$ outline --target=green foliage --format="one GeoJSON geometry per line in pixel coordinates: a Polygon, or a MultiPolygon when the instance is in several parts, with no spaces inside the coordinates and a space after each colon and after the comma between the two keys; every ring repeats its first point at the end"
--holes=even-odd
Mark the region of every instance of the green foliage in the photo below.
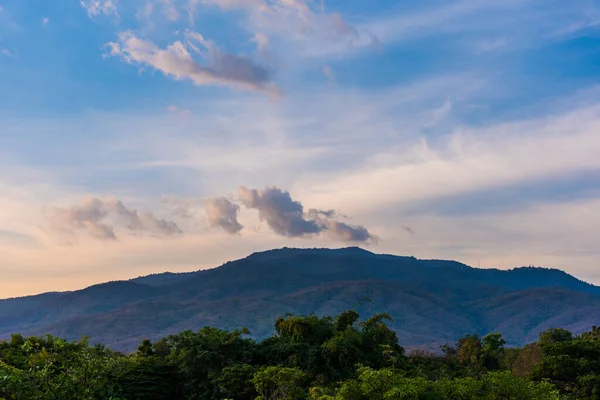
{"type": "Polygon", "coordinates": [[[542,360],[543,355],[538,343],[534,343],[527,345],[520,349],[511,349],[510,354],[511,356],[507,363],[515,376],[522,377],[526,377],[531,375],[536,367],[539,365],[542,360]]]}
{"type": "Polygon", "coordinates": [[[590,332],[586,332],[581,335],[581,339],[586,340],[596,340],[600,339],[600,327],[596,326],[592,326],[592,328],[590,332]]]}
{"type": "Polygon", "coordinates": [[[268,364],[279,364],[293,368],[299,368],[322,380],[335,381],[347,378],[355,372],[358,363],[377,368],[388,366],[400,366],[405,362],[404,351],[398,343],[396,334],[384,323],[392,319],[386,314],[377,314],[363,322],[359,322],[360,316],[355,310],[349,310],[342,313],[335,318],[312,315],[304,316],[287,315],[278,319],[275,325],[277,335],[262,342],[261,351],[268,364]]]}
{"type": "Polygon", "coordinates": [[[551,329],[541,333],[539,341],[521,348],[506,349],[503,337],[497,333],[465,336],[452,345],[442,346],[443,354],[416,351],[407,356],[387,323],[391,320],[387,314],[377,314],[364,321],[354,309],[333,317],[285,315],[277,320],[275,326],[277,334],[259,343],[249,338],[247,329],[229,331],[206,327],[195,332],[185,331],[157,341],[143,340],[134,354],[126,355],[114,352],[101,345],[91,345],[86,337],[71,343],[52,336],[26,338],[13,334],[9,341],[0,342],[0,400],[342,400],[549,400],[600,399],[600,331],[596,327],[578,337],[563,329],[551,329]]]}
{"type": "Polygon", "coordinates": [[[537,380],[548,379],[552,382],[562,391],[578,399],[600,399],[600,340],[590,339],[590,335],[582,335],[581,338],[564,341],[547,342],[539,344],[542,354],[542,358],[531,374],[533,379],[537,380]]]}
{"type": "Polygon", "coordinates": [[[170,336],[168,339],[172,349],[168,359],[178,369],[184,400],[196,400],[222,399],[219,385],[215,383],[224,368],[231,365],[248,363],[252,361],[256,351],[255,341],[242,337],[248,333],[245,329],[231,332],[209,327],[205,327],[197,332],[185,331],[177,335],[170,336]]]}
{"type": "MultiPolygon", "coordinates": [[[[469,377],[432,381],[421,377],[411,378],[395,373],[388,369],[376,370],[366,367],[359,369],[358,379],[344,382],[334,395],[334,400],[429,400],[442,399],[465,400],[493,400],[516,399],[539,400],[560,400],[560,395],[551,384],[545,382],[537,383],[515,377],[508,372],[491,372],[484,374],[479,380],[469,377]]],[[[325,395],[314,399],[323,400],[329,398],[325,395]]]]}
{"type": "Polygon", "coordinates": [[[128,400],[149,400],[154,399],[175,400],[181,398],[181,393],[179,389],[177,369],[165,360],[155,356],[146,357],[138,356],[134,356],[124,360],[121,370],[117,373],[113,375],[122,397],[128,400]]]}
{"type": "Polygon", "coordinates": [[[256,400],[301,400],[307,397],[306,387],[310,380],[309,375],[297,368],[290,368],[278,366],[268,366],[257,371],[254,376],[253,380],[256,390],[259,394],[256,400]]]}
{"type": "Polygon", "coordinates": [[[69,344],[62,340],[51,337],[41,338],[34,337],[25,339],[14,334],[10,342],[0,345],[0,398],[14,400],[47,399],[76,400],[117,399],[118,389],[109,376],[121,368],[121,358],[100,346],[90,347],[86,340],[69,344]]]}
{"type": "Polygon", "coordinates": [[[240,400],[252,400],[256,398],[257,394],[253,379],[255,374],[256,368],[249,364],[236,364],[232,366],[224,368],[221,373],[215,381],[215,384],[218,385],[220,392],[224,398],[240,400]]]}
{"type": "Polygon", "coordinates": [[[564,342],[573,340],[573,336],[571,332],[561,328],[550,328],[540,334],[539,337],[538,344],[542,345],[549,344],[557,342],[564,342]]]}

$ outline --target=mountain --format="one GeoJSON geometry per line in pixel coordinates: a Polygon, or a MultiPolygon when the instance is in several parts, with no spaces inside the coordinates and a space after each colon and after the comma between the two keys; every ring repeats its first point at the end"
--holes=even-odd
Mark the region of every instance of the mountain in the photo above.
{"type": "Polygon", "coordinates": [[[143,338],[154,339],[188,329],[196,330],[206,325],[229,329],[247,326],[257,339],[272,334],[275,318],[287,312],[303,314],[314,312],[321,315],[335,314],[354,306],[364,315],[384,311],[390,314],[402,345],[409,348],[434,348],[466,334],[498,331],[504,335],[509,345],[518,345],[535,340],[539,333],[549,327],[562,327],[577,333],[588,329],[600,321],[600,289],[559,270],[527,267],[509,270],[477,269],[454,261],[428,260],[373,253],[354,247],[342,249],[280,249],[257,253],[212,269],[180,274],[168,273],[145,276],[126,281],[110,282],[71,292],[51,293],[0,301],[0,337],[9,337],[12,332],[30,335],[52,334],[73,340],[87,334],[93,342],[102,342],[125,351],[133,350],[143,338]],[[366,297],[373,301],[360,301],[366,297]]]}

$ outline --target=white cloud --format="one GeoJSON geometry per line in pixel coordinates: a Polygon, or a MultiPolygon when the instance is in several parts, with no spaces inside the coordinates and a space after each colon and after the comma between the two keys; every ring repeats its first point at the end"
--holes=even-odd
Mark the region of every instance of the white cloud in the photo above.
{"type": "Polygon", "coordinates": [[[118,17],[119,15],[117,11],[118,0],[81,0],[80,3],[83,8],[87,11],[89,17],[91,18],[99,15],[114,16],[118,17]]]}
{"type": "Polygon", "coordinates": [[[180,14],[179,12],[173,3],[172,0],[159,0],[162,5],[162,12],[165,17],[169,20],[172,21],[176,21],[180,18],[180,14]]]}
{"type": "Polygon", "coordinates": [[[137,10],[135,15],[137,19],[143,20],[147,20],[151,18],[156,10],[160,11],[160,16],[165,18],[168,22],[174,22],[180,20],[181,14],[176,4],[173,0],[146,0],[137,10]]]}
{"type": "Polygon", "coordinates": [[[247,14],[249,24],[254,34],[267,35],[276,39],[279,44],[279,49],[286,52],[290,55],[301,53],[305,56],[320,56],[352,50],[364,47],[379,47],[379,39],[366,28],[358,28],[350,24],[338,13],[329,13],[321,6],[311,7],[311,2],[303,0],[206,0],[204,1],[192,1],[192,5],[196,7],[207,4],[213,4],[226,11],[237,9],[244,10],[247,14]],[[289,50],[294,47],[294,51],[289,50]]]}
{"type": "Polygon", "coordinates": [[[426,140],[421,140],[409,147],[404,146],[381,153],[353,172],[348,172],[327,178],[307,175],[294,187],[305,197],[312,192],[311,201],[316,202],[327,199],[347,210],[366,210],[387,204],[414,201],[467,192],[478,189],[501,187],[530,180],[549,178],[572,171],[600,169],[600,137],[597,133],[600,129],[600,106],[593,106],[556,116],[524,122],[509,123],[484,129],[464,128],[448,137],[438,148],[430,146],[426,140]]]}
{"type": "Polygon", "coordinates": [[[542,8],[536,0],[492,0],[488,1],[470,0],[449,1],[435,1],[424,7],[418,7],[411,9],[401,5],[390,7],[378,17],[371,17],[369,21],[359,26],[376,34],[385,45],[400,45],[416,39],[444,37],[442,45],[453,46],[458,42],[465,43],[478,54],[500,49],[508,51],[533,47],[539,47],[540,43],[561,39],[574,35],[581,31],[598,25],[600,21],[600,12],[596,6],[587,1],[567,2],[560,0],[548,0],[542,8]],[[452,40],[448,40],[451,35],[456,35],[452,40]]]}
{"type": "Polygon", "coordinates": [[[197,86],[212,85],[221,85],[241,89],[264,92],[274,96],[280,95],[280,91],[275,84],[271,81],[273,72],[269,69],[252,61],[249,57],[235,55],[223,52],[213,45],[206,41],[199,34],[194,34],[191,38],[202,38],[202,40],[197,42],[205,47],[202,52],[205,63],[203,64],[193,58],[184,43],[177,41],[162,49],[150,41],[140,39],[131,31],[119,33],[119,42],[108,43],[109,55],[122,57],[127,63],[143,66],[149,66],[165,74],[178,80],[187,79],[192,80],[197,86]]]}
{"type": "Polygon", "coordinates": [[[366,28],[377,34],[380,39],[386,43],[395,43],[419,35],[429,35],[443,31],[467,30],[476,25],[461,25],[460,22],[463,17],[470,18],[477,13],[491,13],[504,10],[510,10],[518,6],[522,6],[534,0],[492,0],[483,2],[478,0],[461,0],[452,2],[446,2],[416,11],[404,12],[400,9],[390,12],[388,16],[378,18],[367,24],[366,28]]]}
{"type": "Polygon", "coordinates": [[[257,33],[253,36],[252,41],[256,43],[259,52],[264,53],[268,50],[269,46],[269,40],[267,36],[265,34],[261,33],[257,33]]]}
{"type": "Polygon", "coordinates": [[[181,108],[177,106],[173,105],[169,105],[166,109],[170,113],[176,116],[183,117],[187,117],[191,115],[191,111],[189,109],[181,108]]]}
{"type": "Polygon", "coordinates": [[[0,51],[4,56],[11,58],[15,58],[16,56],[16,55],[12,53],[12,52],[5,48],[2,48],[0,51]]]}

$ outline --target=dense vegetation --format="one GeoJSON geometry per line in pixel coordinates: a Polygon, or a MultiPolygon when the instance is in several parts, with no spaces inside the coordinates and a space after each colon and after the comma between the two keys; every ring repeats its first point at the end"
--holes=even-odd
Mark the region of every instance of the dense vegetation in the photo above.
{"type": "Polygon", "coordinates": [[[247,329],[228,331],[207,327],[196,332],[185,331],[154,342],[143,340],[135,354],[120,354],[100,345],[91,346],[87,338],[73,343],[52,336],[27,338],[14,334],[9,341],[0,342],[0,400],[89,400],[93,399],[162,400],[168,399],[211,400],[233,399],[240,400],[293,400],[454,399],[459,400],[482,399],[600,399],[600,329],[595,327],[591,331],[576,337],[564,329],[550,329],[541,334],[538,341],[521,348],[505,348],[505,341],[497,332],[483,337],[475,335],[463,337],[456,344],[443,346],[438,354],[419,352],[407,354],[399,344],[395,332],[388,327],[389,316],[381,313],[362,321],[355,310],[348,310],[335,317],[285,315],[275,322],[276,334],[260,342],[249,339],[247,329]]]}

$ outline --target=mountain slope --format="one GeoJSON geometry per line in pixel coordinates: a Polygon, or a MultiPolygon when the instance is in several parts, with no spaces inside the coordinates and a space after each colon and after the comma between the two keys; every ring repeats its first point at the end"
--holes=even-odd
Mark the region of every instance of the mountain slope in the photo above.
{"type": "Polygon", "coordinates": [[[499,331],[504,334],[509,344],[517,345],[532,340],[546,327],[566,327],[576,332],[586,330],[600,318],[600,288],[581,281],[561,271],[541,268],[518,268],[506,271],[473,268],[453,261],[429,260],[374,254],[358,248],[330,249],[284,249],[253,254],[214,269],[182,274],[168,273],[97,285],[76,292],[56,293],[0,301],[0,337],[7,337],[10,333],[39,334],[49,333],[72,339],[85,335],[124,350],[131,350],[145,337],[153,339],[187,329],[198,329],[206,325],[230,329],[247,326],[257,339],[271,334],[274,319],[285,312],[301,313],[334,314],[356,305],[359,311],[366,313],[386,311],[394,318],[393,324],[403,345],[410,347],[435,347],[466,334],[499,331]],[[372,302],[356,303],[367,296],[372,302]]]}

